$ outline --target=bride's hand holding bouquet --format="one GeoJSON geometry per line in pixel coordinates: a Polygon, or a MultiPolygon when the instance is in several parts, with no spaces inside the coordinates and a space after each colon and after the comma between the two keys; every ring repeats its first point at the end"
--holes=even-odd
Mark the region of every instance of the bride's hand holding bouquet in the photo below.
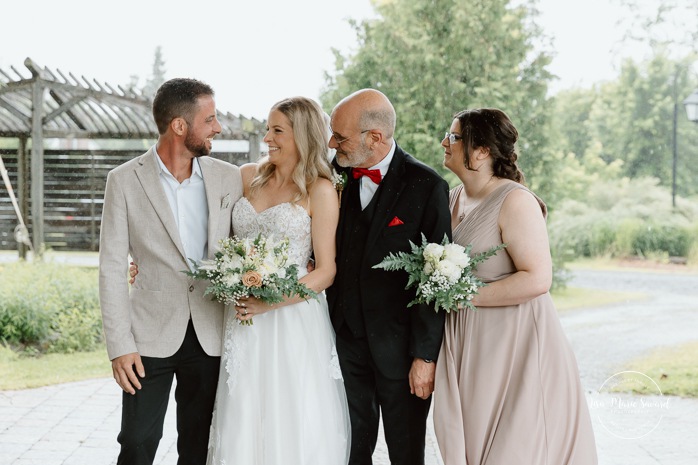
{"type": "Polygon", "coordinates": [[[196,279],[207,280],[211,282],[203,295],[212,295],[214,299],[225,304],[234,304],[240,324],[252,325],[252,316],[271,310],[274,304],[283,303],[286,297],[297,296],[304,299],[316,297],[316,293],[298,280],[298,265],[288,263],[289,240],[285,238],[279,241],[259,235],[255,238],[225,238],[220,241],[220,249],[212,260],[204,260],[194,264],[194,271],[185,272],[196,279]]]}

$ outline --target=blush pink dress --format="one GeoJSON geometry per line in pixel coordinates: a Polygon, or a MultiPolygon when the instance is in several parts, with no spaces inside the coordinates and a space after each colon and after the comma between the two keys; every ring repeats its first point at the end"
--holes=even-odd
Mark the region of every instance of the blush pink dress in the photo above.
{"type": "MultiPolygon", "coordinates": [[[[436,435],[445,465],[592,465],[598,462],[590,415],[580,381],[576,359],[562,328],[550,295],[546,294],[518,305],[451,312],[447,315],[444,337],[436,369],[434,401],[434,422],[436,435]]],[[[503,201],[511,191],[526,188],[512,181],[499,186],[453,229],[453,241],[462,245],[473,244],[472,253],[482,252],[502,242],[498,218],[503,201]]],[[[514,265],[505,249],[478,266],[477,274],[486,282],[501,280],[516,272],[514,265]]],[[[452,210],[463,187],[459,186],[451,192],[450,201],[452,210]]],[[[544,216],[546,212],[545,204],[538,199],[544,216]]]]}

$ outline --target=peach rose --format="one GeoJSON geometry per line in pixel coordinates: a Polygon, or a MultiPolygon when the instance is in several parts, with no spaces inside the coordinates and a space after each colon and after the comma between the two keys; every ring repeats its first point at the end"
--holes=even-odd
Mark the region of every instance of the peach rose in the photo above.
{"type": "Polygon", "coordinates": [[[263,279],[261,274],[255,271],[250,270],[245,273],[242,277],[242,283],[247,287],[261,287],[262,285],[263,279]]]}

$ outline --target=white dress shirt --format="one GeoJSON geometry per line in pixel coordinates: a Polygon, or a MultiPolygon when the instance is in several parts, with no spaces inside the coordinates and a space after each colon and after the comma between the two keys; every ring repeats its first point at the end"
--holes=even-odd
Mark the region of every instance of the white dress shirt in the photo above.
{"type": "MultiPolygon", "coordinates": [[[[360,198],[362,210],[370,203],[379,186],[379,185],[375,183],[367,176],[362,176],[360,179],[360,198]]],[[[389,168],[391,162],[396,149],[396,142],[393,140],[390,151],[388,153],[380,162],[368,169],[379,169],[381,174],[381,181],[385,176],[389,168]]]]}
{"type": "MultiPolygon", "coordinates": [[[[170,173],[154,147],[160,167],[160,180],[176,222],[182,244],[187,258],[198,262],[207,256],[208,220],[208,207],[204,182],[198,160],[194,158],[192,165],[192,175],[181,183],[170,173]]],[[[193,271],[193,264],[188,261],[189,266],[193,271]]]]}

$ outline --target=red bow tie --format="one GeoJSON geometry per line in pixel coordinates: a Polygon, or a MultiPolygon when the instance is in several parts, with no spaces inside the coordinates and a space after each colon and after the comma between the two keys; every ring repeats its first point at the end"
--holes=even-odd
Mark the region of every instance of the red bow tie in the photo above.
{"type": "Polygon", "coordinates": [[[352,170],[354,179],[357,179],[363,176],[367,176],[372,181],[376,184],[380,184],[382,177],[379,169],[354,168],[352,170]]]}

